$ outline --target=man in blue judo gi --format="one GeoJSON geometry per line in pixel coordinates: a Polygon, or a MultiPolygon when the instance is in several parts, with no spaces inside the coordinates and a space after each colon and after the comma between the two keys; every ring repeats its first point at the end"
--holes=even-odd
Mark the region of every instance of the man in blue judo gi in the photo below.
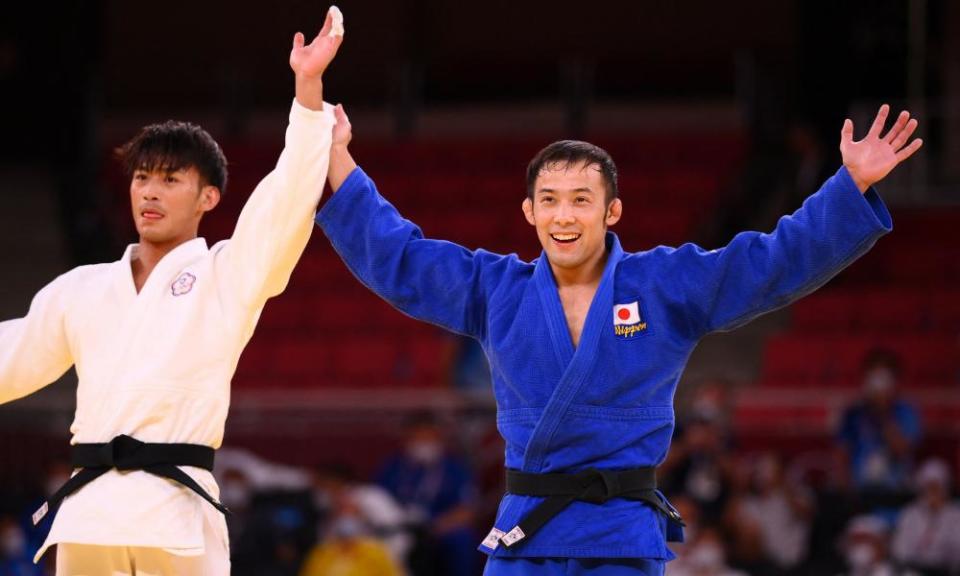
{"type": "Polygon", "coordinates": [[[479,340],[489,360],[498,410],[496,422],[506,444],[507,488],[494,527],[479,548],[489,556],[485,575],[660,575],[672,555],[665,542],[682,538],[681,519],[656,490],[654,471],[667,454],[674,425],[673,396],[685,363],[698,341],[710,332],[732,329],[815,290],[869,249],[878,238],[891,230],[891,217],[872,186],[922,146],[920,139],[908,143],[918,123],[903,111],[887,134],[882,134],[890,107],[883,105],[865,139],[854,142],[852,121],[845,121],[841,134],[842,167],[792,215],[782,218],[772,233],[743,232],[722,249],[708,251],[692,244],[628,253],[609,229],[621,216],[615,165],[605,151],[585,142],[561,141],[544,148],[529,164],[523,212],[543,245],[543,255],[533,262],[424,238],[419,228],[405,219],[378,192],[372,180],[355,164],[347,149],[351,135],[347,116],[339,110],[328,175],[334,193],[315,218],[347,265],[360,281],[405,314],[479,340]]]}

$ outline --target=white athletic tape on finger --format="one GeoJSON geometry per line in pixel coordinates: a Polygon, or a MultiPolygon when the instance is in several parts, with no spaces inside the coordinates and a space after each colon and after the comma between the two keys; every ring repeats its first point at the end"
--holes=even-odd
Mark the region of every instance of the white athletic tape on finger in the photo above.
{"type": "Polygon", "coordinates": [[[334,5],[330,5],[329,12],[332,17],[332,26],[328,36],[344,36],[343,15],[340,9],[334,5]]]}

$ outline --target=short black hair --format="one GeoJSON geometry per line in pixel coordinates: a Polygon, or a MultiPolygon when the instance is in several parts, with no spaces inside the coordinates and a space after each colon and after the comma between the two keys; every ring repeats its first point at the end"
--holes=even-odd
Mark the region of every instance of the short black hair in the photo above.
{"type": "Polygon", "coordinates": [[[586,166],[599,165],[607,191],[606,200],[607,204],[618,197],[617,168],[611,156],[603,148],[587,142],[574,140],[563,140],[552,143],[537,153],[528,165],[527,174],[527,197],[533,200],[535,183],[541,171],[546,167],[554,164],[566,167],[581,163],[586,166]]]}
{"type": "Polygon", "coordinates": [[[861,371],[866,372],[875,368],[887,368],[899,379],[902,375],[902,366],[900,356],[894,351],[890,349],[882,347],[875,347],[868,350],[864,355],[861,362],[861,371]]]}
{"type": "Polygon", "coordinates": [[[188,122],[169,120],[165,122],[146,126],[131,140],[115,150],[115,155],[122,165],[128,177],[138,170],[172,172],[182,169],[195,167],[199,173],[202,185],[211,185],[218,188],[221,194],[225,193],[227,181],[227,161],[220,147],[208,132],[199,126],[188,122]]]}

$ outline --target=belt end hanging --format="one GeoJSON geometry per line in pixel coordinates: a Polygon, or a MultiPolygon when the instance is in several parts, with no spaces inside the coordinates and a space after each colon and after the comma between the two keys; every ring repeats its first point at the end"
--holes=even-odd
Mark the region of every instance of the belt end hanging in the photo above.
{"type": "Polygon", "coordinates": [[[37,511],[33,513],[32,517],[32,521],[34,526],[38,525],[48,513],[49,509],[49,504],[45,501],[41,507],[37,511]]]}
{"type": "Polygon", "coordinates": [[[511,531],[502,536],[501,540],[505,546],[509,548],[511,546],[519,542],[524,539],[526,535],[519,525],[514,527],[511,531]]]}

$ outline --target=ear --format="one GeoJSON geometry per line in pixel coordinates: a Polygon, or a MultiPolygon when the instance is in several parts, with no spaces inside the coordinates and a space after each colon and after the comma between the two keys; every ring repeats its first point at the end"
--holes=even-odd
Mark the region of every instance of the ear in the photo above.
{"type": "Polygon", "coordinates": [[[218,205],[221,198],[221,192],[216,186],[208,185],[202,187],[201,192],[200,207],[201,211],[205,213],[211,211],[218,205]]]}
{"type": "Polygon", "coordinates": [[[522,204],[522,209],[525,217],[527,221],[531,226],[535,226],[536,224],[533,211],[533,203],[530,198],[526,198],[522,204]]]}
{"type": "Polygon", "coordinates": [[[608,227],[612,226],[618,222],[622,215],[622,203],[619,198],[615,198],[607,208],[607,214],[605,219],[605,223],[608,227]]]}

